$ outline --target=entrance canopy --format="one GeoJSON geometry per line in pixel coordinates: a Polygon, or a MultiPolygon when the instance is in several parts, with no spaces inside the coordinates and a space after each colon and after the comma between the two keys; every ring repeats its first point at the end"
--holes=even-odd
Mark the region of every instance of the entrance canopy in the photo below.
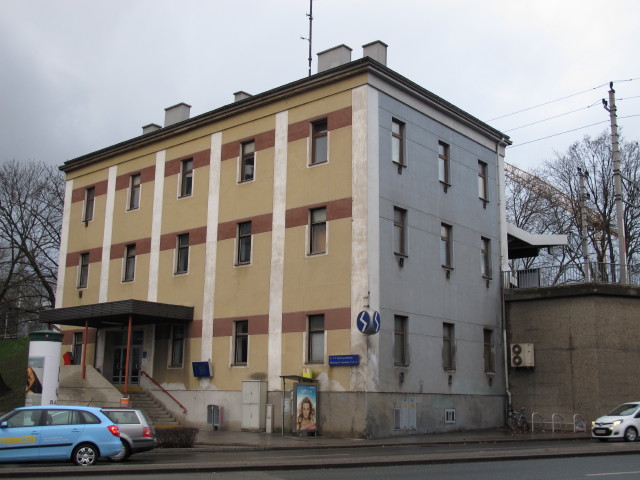
{"type": "Polygon", "coordinates": [[[61,325],[98,328],[106,328],[116,326],[127,326],[130,320],[135,325],[166,323],[186,323],[193,320],[193,307],[167,304],[130,299],[121,301],[110,302],[81,306],[53,309],[40,312],[40,322],[61,325]]]}

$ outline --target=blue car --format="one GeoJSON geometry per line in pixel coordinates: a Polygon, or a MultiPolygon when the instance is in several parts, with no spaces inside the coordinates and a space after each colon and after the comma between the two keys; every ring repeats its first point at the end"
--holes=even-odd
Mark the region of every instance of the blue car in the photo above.
{"type": "Polygon", "coordinates": [[[101,455],[107,457],[117,454],[122,448],[119,427],[104,414],[100,407],[49,405],[18,408],[0,417],[0,462],[15,462],[39,460],[71,460],[77,465],[93,465],[101,455]]]}

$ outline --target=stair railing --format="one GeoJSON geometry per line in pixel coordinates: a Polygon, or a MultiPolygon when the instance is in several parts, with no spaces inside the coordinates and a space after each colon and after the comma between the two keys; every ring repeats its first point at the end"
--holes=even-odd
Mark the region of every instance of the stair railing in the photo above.
{"type": "Polygon", "coordinates": [[[140,370],[140,374],[144,375],[145,376],[155,384],[158,388],[172,399],[182,410],[184,414],[187,414],[187,409],[174,397],[171,394],[146,372],[142,370],[140,370]]]}

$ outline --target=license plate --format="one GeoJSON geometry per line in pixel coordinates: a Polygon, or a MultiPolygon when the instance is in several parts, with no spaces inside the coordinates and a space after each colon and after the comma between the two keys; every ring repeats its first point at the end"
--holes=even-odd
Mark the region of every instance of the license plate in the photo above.
{"type": "Polygon", "coordinates": [[[593,430],[596,435],[604,435],[608,434],[608,430],[604,428],[597,428],[593,430]]]}

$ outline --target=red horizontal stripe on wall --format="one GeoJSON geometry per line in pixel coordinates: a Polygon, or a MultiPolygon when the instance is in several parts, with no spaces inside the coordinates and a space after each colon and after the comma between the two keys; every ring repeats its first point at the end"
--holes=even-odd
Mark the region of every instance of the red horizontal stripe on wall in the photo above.
{"type": "Polygon", "coordinates": [[[255,316],[236,317],[220,318],[216,318],[214,321],[213,337],[234,336],[234,322],[239,321],[248,320],[249,335],[268,334],[269,319],[267,315],[257,315],[255,316]]]}
{"type": "Polygon", "coordinates": [[[307,330],[307,318],[309,315],[324,314],[325,318],[324,330],[351,329],[351,308],[338,308],[334,309],[302,312],[293,312],[283,314],[282,323],[282,333],[303,332],[307,330]]]}
{"type": "Polygon", "coordinates": [[[275,143],[275,130],[271,130],[266,132],[260,133],[252,137],[248,137],[243,139],[223,144],[221,154],[221,160],[227,160],[239,157],[240,153],[240,144],[251,140],[255,141],[255,152],[274,147],[275,143]]]}
{"type": "Polygon", "coordinates": [[[196,152],[193,154],[184,156],[174,159],[168,160],[165,164],[165,169],[164,176],[166,177],[179,174],[181,169],[181,161],[191,158],[193,159],[193,168],[196,169],[210,164],[210,149],[207,150],[196,152]]]}
{"type": "Polygon", "coordinates": [[[268,232],[272,231],[272,213],[246,218],[222,223],[218,225],[218,240],[225,240],[235,238],[237,230],[237,224],[244,222],[251,221],[252,235],[268,232]]]}
{"type": "Polygon", "coordinates": [[[68,253],[66,259],[66,266],[69,267],[79,266],[79,261],[80,255],[85,253],[89,253],[89,263],[95,263],[101,261],[102,253],[102,248],[98,246],[98,248],[68,253]]]}
{"type": "Polygon", "coordinates": [[[116,181],[116,190],[121,190],[129,188],[130,184],[130,177],[136,174],[140,174],[141,183],[152,182],[155,178],[155,165],[151,166],[147,167],[140,170],[117,176],[116,181]]]}
{"type": "Polygon", "coordinates": [[[96,183],[92,185],[89,185],[72,190],[72,203],[84,201],[87,188],[95,187],[95,196],[105,195],[107,191],[107,186],[108,184],[107,179],[96,183]]]}
{"type": "Polygon", "coordinates": [[[344,218],[348,218],[352,216],[352,198],[345,198],[338,200],[332,201],[320,204],[308,205],[287,210],[285,224],[286,228],[292,228],[305,225],[308,223],[308,214],[309,210],[315,208],[326,207],[327,211],[327,220],[329,221],[344,218]]]}
{"type": "Polygon", "coordinates": [[[120,243],[111,245],[110,254],[110,258],[111,260],[124,258],[125,251],[125,247],[128,245],[135,244],[136,248],[136,256],[150,253],[151,239],[149,238],[139,239],[120,243]]]}
{"type": "Polygon", "coordinates": [[[327,126],[328,130],[333,130],[347,126],[352,124],[352,107],[345,107],[345,108],[332,112],[326,115],[314,117],[298,122],[289,125],[288,132],[288,141],[291,142],[308,137],[311,133],[311,123],[318,120],[325,118],[327,119],[327,126]]]}
{"type": "Polygon", "coordinates": [[[177,236],[183,234],[189,233],[189,246],[192,246],[202,244],[206,242],[206,227],[199,227],[194,229],[170,233],[162,235],[160,241],[160,250],[168,250],[176,248],[177,244],[177,236]]]}

